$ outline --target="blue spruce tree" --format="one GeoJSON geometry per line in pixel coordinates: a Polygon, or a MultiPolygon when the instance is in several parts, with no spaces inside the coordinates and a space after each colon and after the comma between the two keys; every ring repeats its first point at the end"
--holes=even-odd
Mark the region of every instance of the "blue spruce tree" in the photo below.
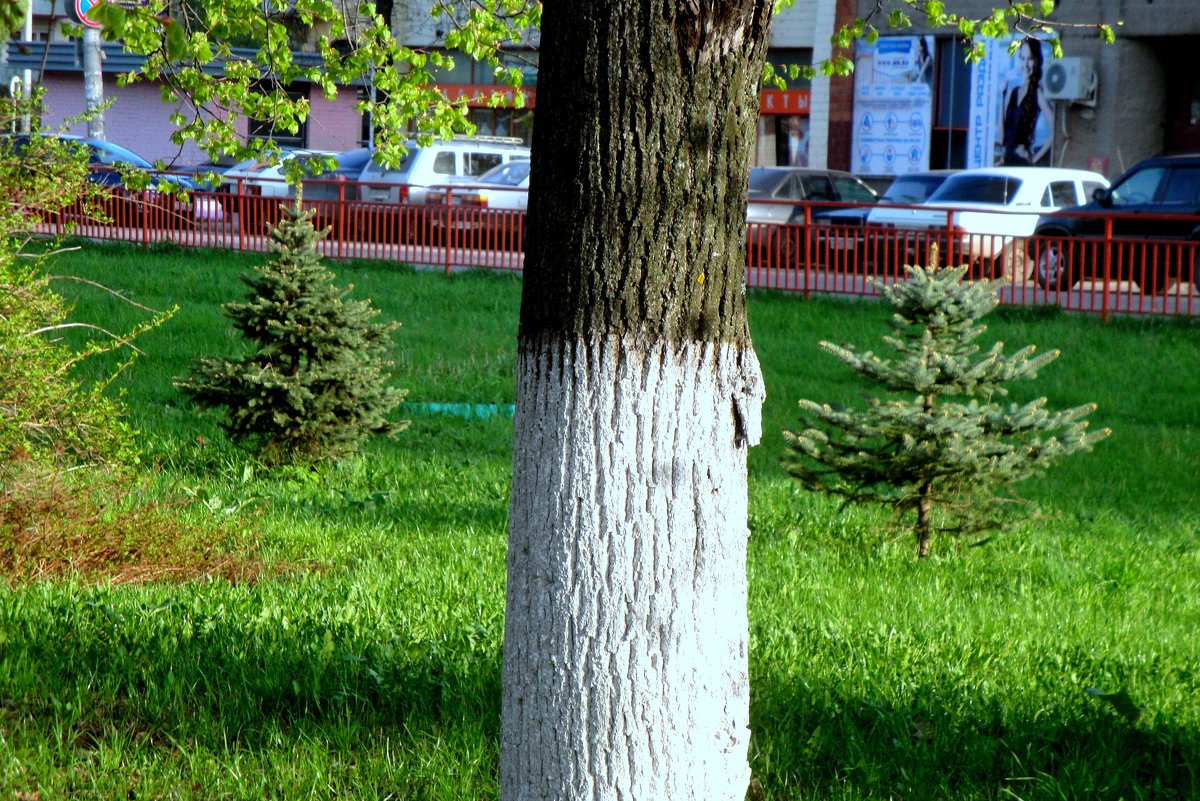
{"type": "Polygon", "coordinates": [[[250,288],[245,301],[222,306],[250,347],[250,354],[240,360],[205,358],[198,361],[189,376],[176,385],[197,404],[228,409],[224,427],[233,440],[251,445],[267,463],[310,462],[353,456],[370,435],[395,435],[405,424],[388,419],[406,393],[389,385],[391,334],[398,324],[372,322],[379,312],[368,301],[348,299],[349,290],[333,286],[334,275],[323,264],[315,246],[320,237],[297,201],[270,234],[276,256],[243,280],[250,288]]]}
{"type": "Polygon", "coordinates": [[[928,268],[907,266],[908,280],[878,287],[894,308],[890,334],[882,338],[894,355],[886,357],[823,341],[820,346],[855,372],[886,390],[881,397],[869,397],[861,410],[801,399],[801,421],[806,427],[798,433],[784,432],[789,447],[784,468],[804,487],[842,497],[846,502],[883,504],[912,519],[919,557],[928,555],[933,533],[965,534],[998,528],[1013,519],[1016,508],[1028,511],[1031,504],[1014,493],[1013,484],[1042,472],[1062,456],[1089,449],[1110,431],[1088,432],[1085,418],[1095,407],[1091,404],[1057,412],[1049,411],[1045,397],[1022,404],[1002,403],[1008,382],[1031,378],[1059,355],[1057,351],[1037,354],[1033,345],[1006,356],[1002,342],[983,352],[975,340],[986,330],[978,321],[998,304],[995,282],[963,281],[967,267],[938,269],[936,250],[928,268]]]}

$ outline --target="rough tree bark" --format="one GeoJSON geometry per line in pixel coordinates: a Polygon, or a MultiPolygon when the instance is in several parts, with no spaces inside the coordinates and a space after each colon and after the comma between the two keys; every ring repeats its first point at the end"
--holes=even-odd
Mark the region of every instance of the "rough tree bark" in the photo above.
{"type": "Polygon", "coordinates": [[[763,389],[747,326],[744,293],[744,199],[757,119],[757,89],[772,9],[770,1],[561,0],[546,4],[542,21],[529,228],[520,328],[508,571],[500,783],[504,801],[608,799],[743,801],[749,780],[746,585],[747,494],[746,449],[758,440],[763,389]]]}

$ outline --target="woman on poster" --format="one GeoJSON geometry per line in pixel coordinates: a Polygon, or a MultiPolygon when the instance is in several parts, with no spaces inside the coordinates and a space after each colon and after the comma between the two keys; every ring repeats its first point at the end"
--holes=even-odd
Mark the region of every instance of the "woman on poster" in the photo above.
{"type": "Polygon", "coordinates": [[[1035,141],[1039,121],[1044,120],[1047,126],[1052,125],[1053,110],[1041,87],[1042,71],[1044,58],[1041,43],[1033,39],[1026,39],[1021,43],[1018,53],[1018,66],[1022,79],[1020,84],[1008,90],[1005,97],[1003,113],[1003,164],[1007,166],[1048,165],[1052,136],[1045,136],[1042,142],[1035,141]]]}

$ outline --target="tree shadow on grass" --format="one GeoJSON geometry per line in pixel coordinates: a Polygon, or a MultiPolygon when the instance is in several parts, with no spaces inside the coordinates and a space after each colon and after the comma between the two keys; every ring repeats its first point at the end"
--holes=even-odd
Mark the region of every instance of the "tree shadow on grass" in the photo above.
{"type": "Polygon", "coordinates": [[[346,611],[354,601],[316,592],[312,611],[293,601],[300,595],[274,602],[255,592],[214,582],[212,598],[200,599],[201,593],[136,600],[126,592],[102,588],[49,588],[42,593],[0,596],[0,628],[8,671],[0,682],[1,714],[13,736],[55,733],[86,742],[95,731],[117,729],[139,733],[142,742],[165,747],[181,742],[213,752],[280,748],[279,738],[319,738],[352,722],[354,729],[389,733],[397,740],[428,735],[440,737],[461,726],[468,737],[498,738],[500,695],[500,622],[481,619],[435,632],[399,624],[403,609],[390,621],[376,619],[377,610],[346,611]]]}
{"type": "Polygon", "coordinates": [[[755,778],[749,798],[773,799],[845,797],[909,799],[1075,799],[1093,801],[1128,799],[1192,799],[1200,797],[1200,732],[1144,715],[1130,721],[1097,697],[1068,700],[1048,697],[1034,710],[998,696],[975,697],[933,686],[912,705],[899,705],[842,693],[830,687],[787,685],[776,679],[765,679],[754,686],[751,759],[755,778]]]}

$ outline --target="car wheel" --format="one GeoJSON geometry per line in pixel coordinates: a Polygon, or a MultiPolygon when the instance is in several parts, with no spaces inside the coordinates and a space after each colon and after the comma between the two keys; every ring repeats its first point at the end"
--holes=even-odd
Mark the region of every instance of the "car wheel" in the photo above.
{"type": "Polygon", "coordinates": [[[1029,263],[1024,243],[1014,241],[1005,246],[1002,254],[997,263],[997,277],[1005,280],[1010,283],[1024,284],[1028,279],[1029,263]]]}
{"type": "Polygon", "coordinates": [[[802,229],[798,227],[786,226],[779,229],[779,238],[776,253],[776,266],[791,269],[799,266],[801,249],[798,242],[799,233],[802,229]]]}
{"type": "Polygon", "coordinates": [[[1047,233],[1031,241],[1036,253],[1036,259],[1034,271],[1037,284],[1045,290],[1067,290],[1074,284],[1069,263],[1068,253],[1058,233],[1047,233]]]}

